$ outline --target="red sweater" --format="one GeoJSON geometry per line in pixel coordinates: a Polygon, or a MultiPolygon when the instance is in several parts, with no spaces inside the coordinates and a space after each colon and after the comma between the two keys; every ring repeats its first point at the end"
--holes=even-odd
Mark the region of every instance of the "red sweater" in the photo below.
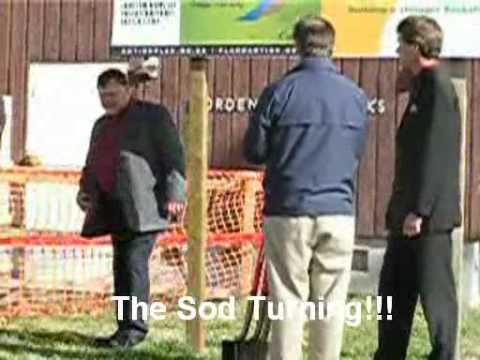
{"type": "Polygon", "coordinates": [[[92,166],[93,172],[103,191],[109,193],[114,190],[119,162],[120,156],[120,140],[126,129],[127,120],[125,116],[128,110],[129,106],[119,114],[110,117],[106,119],[102,133],[97,140],[92,166]]]}

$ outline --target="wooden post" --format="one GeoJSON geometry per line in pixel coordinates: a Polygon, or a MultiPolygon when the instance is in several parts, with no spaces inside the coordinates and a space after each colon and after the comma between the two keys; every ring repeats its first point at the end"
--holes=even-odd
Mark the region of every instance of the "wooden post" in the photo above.
{"type": "Polygon", "coordinates": [[[450,61],[449,66],[453,82],[459,101],[462,119],[461,130],[462,135],[461,146],[461,157],[459,166],[461,195],[462,221],[462,226],[454,231],[453,236],[453,266],[457,291],[458,303],[458,318],[457,345],[455,359],[461,360],[461,332],[463,313],[463,254],[465,234],[464,217],[466,207],[465,202],[466,168],[466,129],[468,96],[467,92],[466,77],[466,65],[464,61],[450,61]]]}
{"type": "Polygon", "coordinates": [[[190,62],[191,87],[189,109],[189,120],[186,128],[187,156],[188,203],[188,223],[187,227],[188,239],[188,295],[195,299],[197,314],[197,318],[187,322],[187,339],[194,350],[201,352],[205,350],[206,340],[204,325],[198,315],[198,308],[205,296],[205,258],[207,238],[207,182],[208,160],[208,127],[207,86],[207,60],[203,58],[193,58],[190,62]]]}
{"type": "Polygon", "coordinates": [[[254,226],[255,222],[256,200],[256,194],[259,189],[258,182],[254,179],[246,179],[244,182],[244,202],[242,228],[242,232],[247,233],[255,233],[255,228],[254,226]]]}
{"type": "MultiPolygon", "coordinates": [[[[243,216],[241,230],[244,233],[255,234],[256,203],[256,195],[258,191],[262,189],[261,184],[257,179],[249,179],[244,180],[244,195],[243,216]]],[[[249,294],[251,289],[253,279],[251,278],[255,268],[253,255],[254,247],[252,243],[241,244],[239,250],[243,247],[242,253],[244,254],[241,261],[241,270],[240,291],[239,295],[244,296],[249,294]]]]}

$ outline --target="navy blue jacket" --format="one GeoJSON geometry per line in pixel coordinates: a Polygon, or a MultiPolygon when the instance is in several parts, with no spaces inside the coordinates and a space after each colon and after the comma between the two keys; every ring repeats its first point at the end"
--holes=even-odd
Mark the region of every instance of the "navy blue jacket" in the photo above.
{"type": "Polygon", "coordinates": [[[267,164],[264,181],[265,201],[264,213],[267,215],[286,216],[352,215],[356,172],[359,161],[364,151],[369,127],[368,100],[363,91],[347,78],[339,74],[334,64],[329,59],[317,57],[304,58],[301,63],[277,82],[266,88],[260,97],[256,108],[251,118],[244,141],[244,154],[248,161],[255,164],[267,164]]]}

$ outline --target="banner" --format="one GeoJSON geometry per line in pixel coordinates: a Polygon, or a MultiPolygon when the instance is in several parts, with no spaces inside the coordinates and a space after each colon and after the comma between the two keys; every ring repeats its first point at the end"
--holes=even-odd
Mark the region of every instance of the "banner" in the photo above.
{"type": "Polygon", "coordinates": [[[396,57],[397,38],[396,27],[400,20],[409,15],[427,15],[436,18],[445,31],[444,57],[480,57],[480,48],[472,38],[480,29],[480,0],[205,0],[114,0],[114,10],[112,40],[112,52],[117,55],[218,55],[231,54],[236,55],[293,54],[294,50],[291,37],[293,25],[301,17],[308,15],[321,15],[331,20],[337,31],[336,57],[396,57]]]}
{"type": "Polygon", "coordinates": [[[291,25],[301,16],[320,13],[321,8],[319,0],[264,0],[258,1],[244,0],[115,0],[112,42],[113,52],[125,55],[179,54],[194,55],[217,54],[244,54],[291,52],[291,25]]]}
{"type": "Polygon", "coordinates": [[[79,169],[84,165],[93,124],[104,112],[100,102],[96,85],[98,75],[110,68],[116,68],[123,71],[127,71],[127,63],[106,63],[31,63],[29,67],[27,102],[28,131],[26,135],[26,152],[39,158],[45,167],[55,168],[79,169]],[[74,91],[65,91],[65,89],[74,89],[74,91]]]}
{"type": "Polygon", "coordinates": [[[398,44],[396,28],[401,20],[410,15],[426,15],[436,19],[444,31],[443,57],[458,58],[467,58],[480,57],[480,48],[471,37],[480,30],[480,0],[346,0],[342,1],[330,0],[322,0],[322,12],[334,22],[337,32],[336,56],[343,57],[367,57],[384,58],[395,57],[398,44]]]}

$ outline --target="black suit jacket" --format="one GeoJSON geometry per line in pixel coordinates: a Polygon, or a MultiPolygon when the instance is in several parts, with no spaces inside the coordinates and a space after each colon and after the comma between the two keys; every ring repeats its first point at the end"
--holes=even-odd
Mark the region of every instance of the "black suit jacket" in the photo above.
{"type": "Polygon", "coordinates": [[[124,134],[120,141],[120,159],[118,170],[116,186],[111,196],[119,208],[114,210],[118,211],[125,223],[121,229],[115,228],[111,220],[112,202],[107,204],[92,169],[91,163],[95,155],[97,139],[101,136],[104,129],[106,115],[97,120],[93,128],[86,163],[83,169],[80,184],[80,190],[90,195],[93,200],[93,207],[91,211],[87,212],[82,231],[82,236],[89,237],[107,234],[121,230],[128,230],[136,232],[159,231],[168,227],[168,217],[167,204],[171,201],[182,202],[186,201],[185,186],[185,162],[183,146],[168,110],[164,106],[136,100],[129,108],[125,119],[128,123],[124,134]]]}
{"type": "Polygon", "coordinates": [[[414,80],[408,104],[396,137],[396,154],[395,173],[392,196],[387,211],[387,227],[394,232],[401,232],[405,216],[411,212],[421,216],[424,220],[423,231],[430,232],[449,230],[461,225],[459,169],[461,138],[461,117],[458,100],[452,83],[446,72],[440,67],[423,70],[414,80]]]}

